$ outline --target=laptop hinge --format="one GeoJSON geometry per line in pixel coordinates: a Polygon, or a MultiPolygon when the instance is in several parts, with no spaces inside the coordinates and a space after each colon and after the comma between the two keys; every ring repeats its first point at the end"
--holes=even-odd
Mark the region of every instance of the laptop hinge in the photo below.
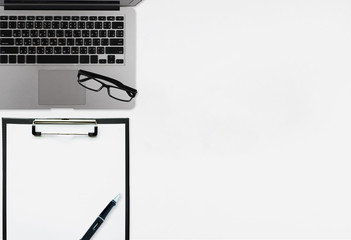
{"type": "Polygon", "coordinates": [[[98,1],[100,0],[90,1],[68,0],[55,0],[51,1],[45,0],[4,0],[4,9],[7,10],[86,10],[90,11],[97,10],[116,11],[120,10],[120,1],[110,1],[106,0],[98,1]]]}

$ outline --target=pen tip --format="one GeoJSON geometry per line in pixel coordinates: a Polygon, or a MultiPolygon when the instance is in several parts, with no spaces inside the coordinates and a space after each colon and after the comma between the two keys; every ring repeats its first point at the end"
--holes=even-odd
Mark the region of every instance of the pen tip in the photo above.
{"type": "Polygon", "coordinates": [[[120,197],[120,194],[118,194],[114,199],[115,202],[117,203],[120,197]]]}

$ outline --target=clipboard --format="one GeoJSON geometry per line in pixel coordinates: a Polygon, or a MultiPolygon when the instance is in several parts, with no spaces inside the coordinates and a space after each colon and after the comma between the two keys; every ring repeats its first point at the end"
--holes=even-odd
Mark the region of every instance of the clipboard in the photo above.
{"type": "Polygon", "coordinates": [[[81,239],[90,226],[106,206],[117,194],[121,194],[120,200],[107,217],[105,221],[93,237],[96,240],[117,240],[122,239],[129,240],[129,119],[25,119],[3,118],[2,123],[3,137],[2,188],[2,232],[3,240],[18,240],[29,239],[44,240],[81,239]]]}

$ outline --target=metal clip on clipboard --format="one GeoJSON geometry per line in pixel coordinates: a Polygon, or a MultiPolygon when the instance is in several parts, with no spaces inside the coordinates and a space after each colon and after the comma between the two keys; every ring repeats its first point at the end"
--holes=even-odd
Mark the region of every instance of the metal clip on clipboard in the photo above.
{"type": "Polygon", "coordinates": [[[96,137],[98,133],[98,129],[97,122],[96,120],[92,120],[80,119],[82,120],[74,119],[35,119],[32,124],[32,133],[34,136],[53,135],[85,135],[91,137],[96,137]],[[45,132],[47,133],[37,131],[35,127],[39,125],[92,125],[94,126],[94,130],[93,132],[83,133],[69,133],[49,132],[45,132]]]}

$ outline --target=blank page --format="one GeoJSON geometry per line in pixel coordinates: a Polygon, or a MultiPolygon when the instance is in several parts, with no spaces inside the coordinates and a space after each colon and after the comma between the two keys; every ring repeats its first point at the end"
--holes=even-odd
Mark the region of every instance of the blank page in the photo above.
{"type": "Polygon", "coordinates": [[[112,209],[105,222],[94,236],[95,240],[108,240],[125,239],[125,185],[126,181],[125,124],[99,124],[99,133],[97,137],[93,138],[85,136],[50,136],[34,137],[31,133],[31,125],[17,125],[9,124],[7,134],[7,231],[8,240],[18,240],[29,239],[44,240],[81,239],[90,226],[106,206],[117,194],[121,192],[121,197],[116,207],[112,209]]]}

